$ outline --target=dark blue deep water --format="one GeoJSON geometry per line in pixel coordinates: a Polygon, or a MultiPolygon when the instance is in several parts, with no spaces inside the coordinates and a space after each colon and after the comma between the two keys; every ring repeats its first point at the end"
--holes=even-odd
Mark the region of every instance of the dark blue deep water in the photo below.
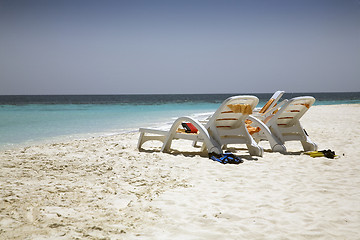
{"type": "MultiPolygon", "coordinates": [[[[0,96],[0,105],[15,105],[38,104],[121,104],[144,105],[169,104],[170,103],[220,103],[228,97],[236,95],[247,95],[247,93],[239,93],[237,94],[166,94],[156,95],[158,94],[150,95],[18,95],[0,96]]],[[[285,93],[283,98],[290,98],[298,96],[305,96],[309,95],[314,97],[318,100],[315,104],[321,105],[336,104],[347,104],[360,103],[360,92],[345,92],[335,93],[331,92],[329,93],[285,93]]],[[[266,102],[271,97],[273,93],[251,93],[250,95],[256,95],[260,100],[260,104],[266,102]]]]}

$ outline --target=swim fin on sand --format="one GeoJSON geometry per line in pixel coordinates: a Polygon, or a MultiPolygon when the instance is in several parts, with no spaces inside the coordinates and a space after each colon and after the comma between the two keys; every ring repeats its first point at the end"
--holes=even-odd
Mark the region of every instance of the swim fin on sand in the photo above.
{"type": "Polygon", "coordinates": [[[327,150],[317,151],[307,152],[304,153],[310,156],[315,158],[316,157],[326,157],[331,159],[335,159],[334,158],[339,156],[334,154],[336,153],[335,152],[329,149],[327,150]]]}

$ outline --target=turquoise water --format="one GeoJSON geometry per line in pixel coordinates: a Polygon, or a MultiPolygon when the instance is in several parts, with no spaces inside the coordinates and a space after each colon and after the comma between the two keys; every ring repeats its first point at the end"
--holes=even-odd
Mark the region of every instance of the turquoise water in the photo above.
{"type": "Polygon", "coordinates": [[[26,145],[48,140],[55,140],[59,138],[68,138],[83,137],[113,134],[136,130],[140,127],[149,126],[155,126],[161,124],[168,124],[177,117],[187,115],[196,117],[197,113],[203,113],[215,111],[218,105],[214,103],[182,104],[147,105],[85,104],[56,104],[50,105],[32,104],[19,106],[9,105],[4,105],[0,106],[0,148],[7,148],[19,145],[26,145]]]}
{"type": "MultiPolygon", "coordinates": [[[[52,96],[36,98],[27,96],[18,96],[2,97],[2,101],[8,101],[12,104],[0,104],[0,149],[6,149],[19,146],[30,145],[48,141],[52,142],[64,139],[116,134],[131,131],[136,131],[140,127],[149,127],[169,125],[179,116],[191,116],[198,119],[205,116],[214,111],[228,95],[208,95],[170,95],[130,96],[52,96]]],[[[353,104],[360,103],[360,93],[344,94],[335,94],[307,94],[315,96],[317,100],[315,104],[319,105],[338,104],[353,104]]],[[[258,107],[262,107],[272,94],[258,94],[260,101],[258,107]]],[[[289,94],[282,97],[289,98],[306,94],[289,94]]]]}

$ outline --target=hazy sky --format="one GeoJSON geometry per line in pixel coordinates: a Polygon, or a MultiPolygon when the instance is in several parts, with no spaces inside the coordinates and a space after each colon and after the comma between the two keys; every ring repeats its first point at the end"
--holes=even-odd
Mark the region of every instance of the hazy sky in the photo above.
{"type": "Polygon", "coordinates": [[[203,0],[154,1],[150,0],[99,1],[0,0],[0,94],[117,94],[150,93],[243,93],[272,92],[279,89],[289,92],[350,91],[360,91],[360,0],[203,0]]]}

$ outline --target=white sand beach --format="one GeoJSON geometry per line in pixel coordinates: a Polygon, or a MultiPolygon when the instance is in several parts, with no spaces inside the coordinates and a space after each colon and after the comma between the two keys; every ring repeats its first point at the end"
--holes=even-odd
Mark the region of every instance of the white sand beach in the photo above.
{"type": "Polygon", "coordinates": [[[266,150],[263,157],[250,157],[243,145],[234,154],[243,158],[245,163],[237,165],[223,165],[197,153],[188,141],[176,141],[172,148],[179,150],[169,154],[159,152],[160,143],[144,143],[145,151],[139,152],[136,148],[139,133],[132,133],[34,146],[0,152],[0,239],[281,239],[359,239],[360,219],[360,126],[360,104],[344,105],[313,106],[301,120],[311,139],[318,144],[319,150],[330,149],[337,153],[339,159],[315,158],[302,154],[302,145],[297,142],[286,143],[289,154],[272,153],[267,142],[260,143],[266,150]]]}

